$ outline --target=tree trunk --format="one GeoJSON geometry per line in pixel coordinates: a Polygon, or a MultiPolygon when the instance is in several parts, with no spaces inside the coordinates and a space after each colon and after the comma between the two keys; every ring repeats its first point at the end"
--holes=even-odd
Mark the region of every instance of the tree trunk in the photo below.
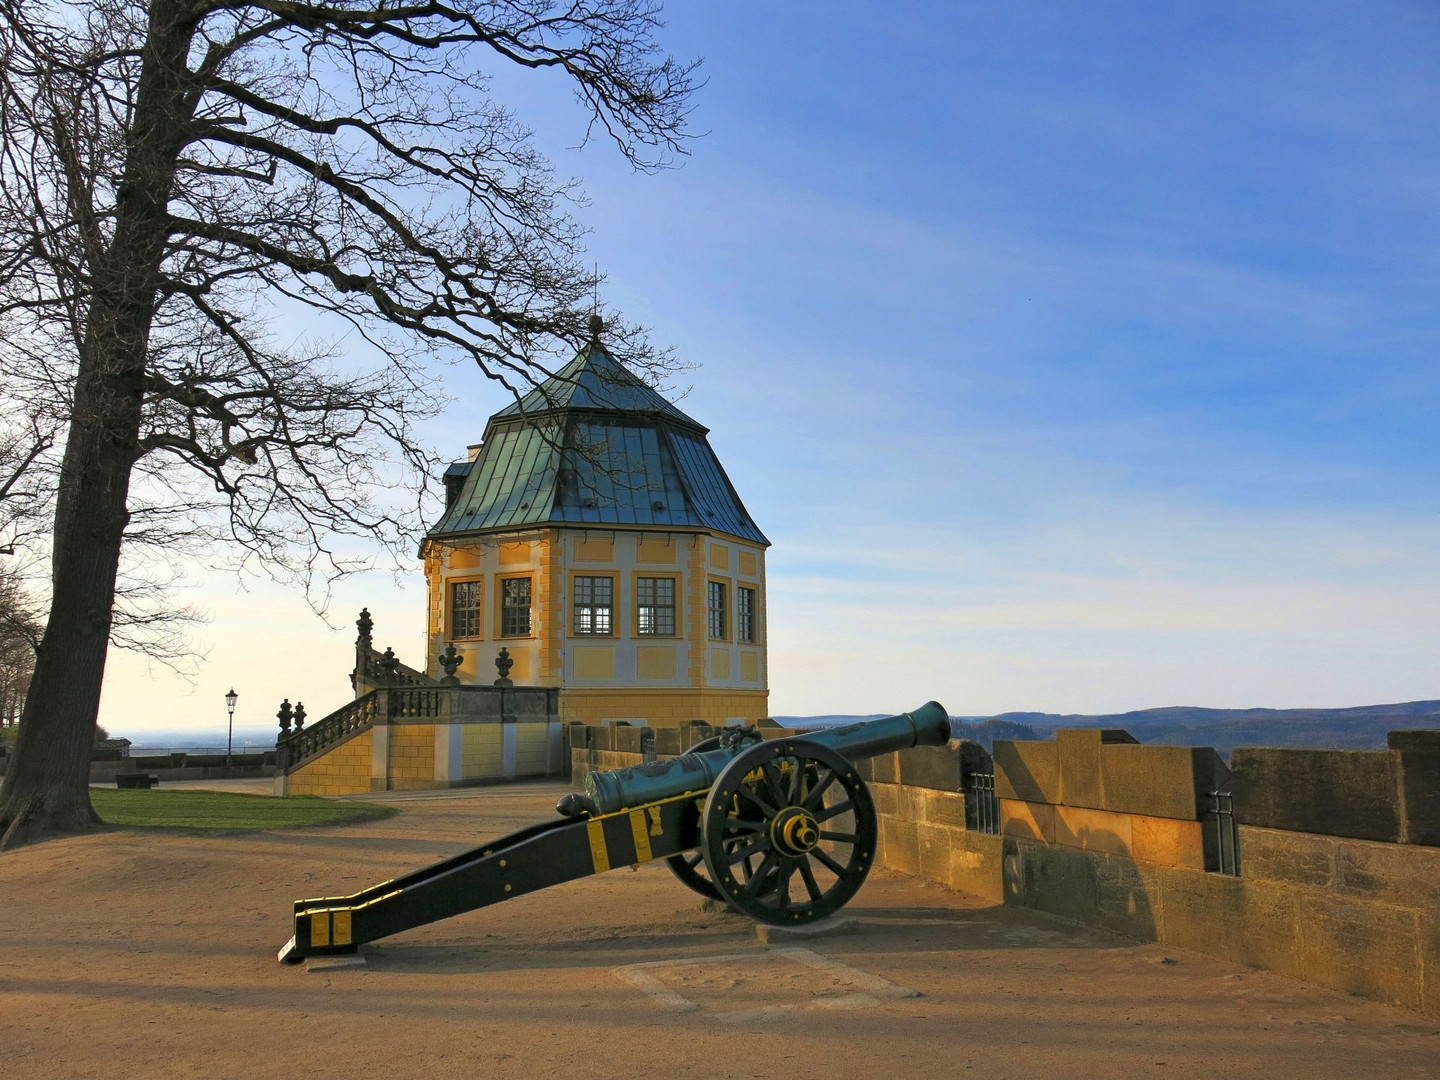
{"type": "Polygon", "coordinates": [[[110,616],[123,529],[130,463],[94,435],[97,424],[73,425],[66,459],[76,464],[78,483],[73,483],[65,537],[59,535],[62,517],[58,512],[52,608],[40,646],[11,765],[0,788],[0,848],[12,848],[53,834],[84,831],[98,822],[88,796],[89,765],[107,651],[110,616]]]}
{"type": "Polygon", "coordinates": [[[105,666],[120,553],[127,520],[128,486],[139,443],[145,364],[168,225],[167,205],[193,102],[187,100],[186,54],[193,27],[183,0],[153,0],[137,95],[133,138],[118,196],[111,244],[95,261],[55,516],[51,610],[41,642],[12,761],[0,789],[0,849],[11,848],[59,833],[84,831],[99,823],[88,796],[88,772],[105,666]]]}

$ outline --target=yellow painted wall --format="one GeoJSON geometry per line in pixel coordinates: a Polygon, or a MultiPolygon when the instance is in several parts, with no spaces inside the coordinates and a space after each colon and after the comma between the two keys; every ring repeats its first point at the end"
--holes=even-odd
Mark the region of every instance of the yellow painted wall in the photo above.
{"type": "Polygon", "coordinates": [[[529,562],[532,554],[532,545],[528,540],[519,542],[502,543],[499,548],[499,564],[504,565],[521,565],[529,562]]]}
{"type": "Polygon", "coordinates": [[[563,556],[564,537],[554,530],[547,530],[537,544],[539,567],[535,582],[533,634],[539,642],[538,670],[528,674],[524,681],[512,675],[512,679],[518,684],[556,685],[562,681],[561,641],[562,613],[562,598],[565,560],[563,556]]]}
{"type": "Polygon", "coordinates": [[[613,561],[615,556],[613,536],[601,537],[582,533],[574,542],[574,559],[579,562],[591,562],[608,563],[613,561]]]}
{"type": "Polygon", "coordinates": [[[661,566],[674,566],[677,560],[678,542],[673,538],[658,538],[642,535],[637,544],[637,563],[661,566]]]}
{"type": "Polygon", "coordinates": [[[481,553],[473,547],[450,547],[449,552],[449,568],[456,570],[466,570],[479,568],[481,564],[481,553]]]}
{"type": "Polygon", "coordinates": [[[435,781],[435,726],[431,724],[405,725],[390,725],[389,762],[390,787],[394,790],[434,787],[435,781]]]}
{"type": "Polygon", "coordinates": [[[751,682],[759,681],[760,676],[759,653],[751,651],[742,651],[740,658],[740,677],[742,681],[751,682]]]}
{"type": "Polygon", "coordinates": [[[467,724],[462,727],[462,750],[461,775],[466,781],[503,776],[503,730],[500,724],[489,723],[485,724],[467,724]]]}
{"type": "Polygon", "coordinates": [[[573,645],[572,650],[574,674],[576,678],[585,679],[610,680],[615,676],[614,647],[609,645],[573,645]]]}
{"type": "MultiPolygon", "coordinates": [[[[517,685],[537,685],[532,658],[532,650],[518,645],[510,645],[509,654],[513,662],[510,671],[509,678],[517,685]]],[[[497,655],[500,647],[506,644],[502,641],[494,645],[494,651],[497,655]]],[[[491,671],[495,671],[493,656],[490,662],[491,671]]],[[[482,677],[481,682],[486,682],[482,677]]]]}
{"type": "Polygon", "coordinates": [[[372,737],[374,729],[363,732],[336,746],[316,760],[306,765],[286,778],[285,791],[292,795],[342,795],[366,793],[370,791],[370,772],[372,756],[372,737]]]}
{"type": "MultiPolygon", "coordinates": [[[[373,738],[389,736],[389,778],[391,790],[418,790],[445,786],[435,778],[435,725],[390,724],[381,725],[354,736],[286,778],[287,794],[331,796],[368,793],[372,790],[371,777],[373,738]]],[[[461,726],[460,781],[479,781],[504,777],[504,731],[513,729],[515,741],[515,766],[518,776],[546,774],[549,762],[549,721],[504,725],[497,723],[470,723],[461,726]]]]}
{"type": "Polygon", "coordinates": [[[700,537],[693,537],[688,563],[688,579],[684,603],[687,635],[690,646],[688,671],[689,681],[692,686],[702,687],[706,680],[707,610],[705,559],[705,539],[700,537]]]}
{"type": "Polygon", "coordinates": [[[428,627],[433,654],[426,659],[432,675],[440,674],[433,657],[447,644],[449,581],[482,579],[482,638],[455,642],[464,659],[457,674],[463,682],[489,684],[494,678],[494,656],[503,645],[515,663],[509,675],[517,685],[565,687],[567,680],[604,683],[606,687],[655,688],[661,682],[674,689],[762,691],[766,677],[764,561],[762,549],[738,541],[697,534],[545,527],[524,532],[462,540],[457,547],[435,543],[426,548],[428,627]],[[610,573],[615,582],[615,643],[634,642],[608,655],[596,650],[604,641],[568,633],[574,574],[610,573]],[[660,650],[663,643],[636,633],[636,577],[658,573],[677,577],[677,649],[673,657],[660,650]],[[527,574],[533,581],[532,635],[527,638],[498,637],[501,578],[527,574]],[[724,646],[717,652],[707,634],[707,582],[712,579],[726,583],[728,609],[724,646]],[[733,641],[738,586],[758,589],[757,642],[751,646],[733,641]],[[739,654],[739,661],[725,655],[723,648],[739,654]]]}
{"type": "Polygon", "coordinates": [[[643,689],[582,689],[566,688],[559,695],[562,720],[598,724],[610,719],[646,719],[653,727],[676,726],[682,722],[697,720],[722,726],[728,718],[739,717],[751,722],[768,715],[768,692],[763,690],[643,689]]]}
{"type": "Polygon", "coordinates": [[[638,677],[648,679],[674,679],[677,674],[678,647],[669,645],[642,645],[636,647],[637,671],[638,677]]]}
{"type": "Polygon", "coordinates": [[[520,776],[542,774],[547,771],[548,759],[548,723],[533,722],[513,724],[516,743],[515,758],[516,774],[520,776]]]}

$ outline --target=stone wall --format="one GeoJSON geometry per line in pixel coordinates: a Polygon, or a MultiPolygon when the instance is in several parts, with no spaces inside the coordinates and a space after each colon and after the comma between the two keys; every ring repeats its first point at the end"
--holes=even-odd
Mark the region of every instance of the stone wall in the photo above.
{"type": "MultiPolygon", "coordinates": [[[[99,759],[92,757],[89,769],[89,784],[113,784],[118,773],[144,772],[154,776],[162,783],[166,781],[238,778],[272,778],[276,772],[276,756],[274,751],[253,751],[249,749],[232,753],[228,766],[224,752],[203,754],[183,752],[160,755],[120,756],[117,751],[113,758],[99,759]]],[[[0,748],[0,779],[6,774],[9,758],[5,746],[0,748]]]]}
{"type": "Polygon", "coordinates": [[[330,796],[369,793],[374,734],[373,729],[361,732],[289,775],[277,776],[277,784],[284,784],[277,793],[287,795],[311,795],[330,796]]]}
{"type": "Polygon", "coordinates": [[[461,715],[444,724],[407,720],[377,721],[348,735],[293,771],[275,774],[275,794],[347,795],[394,790],[430,790],[566,775],[561,726],[557,720],[519,718],[501,721],[461,715]]]}
{"type": "Polygon", "coordinates": [[[1434,835],[1434,790],[1421,779],[1440,775],[1440,732],[1394,733],[1389,751],[1236,749],[1233,776],[1211,749],[1140,746],[1125,731],[1061,731],[1054,742],[996,742],[996,786],[1001,805],[1003,900],[1127,934],[1306,979],[1336,989],[1440,1015],[1440,850],[1426,844],[1434,835]],[[1210,791],[1234,793],[1239,873],[1221,873],[1220,820],[1210,814],[1210,791]]]}
{"type": "MultiPolygon", "coordinates": [[[[879,824],[879,864],[1000,903],[1024,906],[1138,938],[1200,952],[1440,1016],[1440,848],[1433,840],[1440,771],[1440,732],[1393,732],[1390,751],[1236,750],[1233,776],[1212,748],[1144,746],[1119,730],[1073,730],[1045,742],[996,742],[993,764],[1000,833],[979,832],[966,795],[991,761],[973,742],[918,748],[857,763],[873,794],[879,824]],[[1214,791],[1233,791],[1238,818],[1238,869],[1211,810],[1214,791]]],[[[622,767],[679,752],[712,732],[702,726],[666,734],[637,727],[572,725],[568,733],[574,783],[580,787],[587,770],[622,767]]]]}
{"type": "Polygon", "coordinates": [[[1296,748],[1236,748],[1232,762],[1237,780],[1236,811],[1242,823],[1263,827],[1407,844],[1440,845],[1440,729],[1390,732],[1387,751],[1363,751],[1296,748]],[[1296,791],[1306,792],[1305,798],[1293,798],[1296,791]]]}

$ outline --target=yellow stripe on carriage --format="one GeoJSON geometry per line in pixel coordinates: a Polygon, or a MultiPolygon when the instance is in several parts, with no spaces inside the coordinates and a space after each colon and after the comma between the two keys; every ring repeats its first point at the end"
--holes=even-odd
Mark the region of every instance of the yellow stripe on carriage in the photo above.
{"type": "Polygon", "coordinates": [[[603,828],[603,822],[597,819],[593,819],[587,822],[587,830],[594,869],[597,874],[606,872],[611,868],[603,828]]]}
{"type": "Polygon", "coordinates": [[[646,809],[633,810],[629,815],[631,831],[634,842],[637,863],[649,862],[654,858],[651,849],[646,809]]]}

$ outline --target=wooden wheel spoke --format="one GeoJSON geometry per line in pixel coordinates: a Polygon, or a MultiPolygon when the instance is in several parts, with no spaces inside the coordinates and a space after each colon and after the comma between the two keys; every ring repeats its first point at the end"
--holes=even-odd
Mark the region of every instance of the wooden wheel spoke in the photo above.
{"type": "Polygon", "coordinates": [[[778,811],[763,799],[748,785],[742,785],[737,791],[743,795],[764,813],[767,819],[775,816],[778,811]]]}
{"type": "Polygon", "coordinates": [[[825,792],[838,776],[835,770],[827,768],[825,775],[806,795],[801,805],[807,810],[814,812],[820,805],[825,792]]]}
{"type": "Polygon", "coordinates": [[[810,854],[834,873],[838,878],[842,878],[846,877],[848,872],[846,868],[837,862],[821,849],[817,848],[811,850],[810,854]]]}
{"type": "Polygon", "coordinates": [[[778,763],[768,762],[762,766],[761,772],[768,790],[777,807],[786,805],[786,797],[782,783],[783,777],[780,773],[778,763]]]}
{"type": "Polygon", "coordinates": [[[725,818],[725,826],[728,832],[743,833],[754,833],[763,831],[765,827],[765,822],[749,820],[732,816],[725,818]]]}
{"type": "Polygon", "coordinates": [[[760,887],[770,875],[771,871],[774,867],[777,858],[775,853],[772,849],[766,853],[754,875],[744,887],[743,892],[752,896],[759,897],[767,894],[759,891],[760,887]]]}
{"type": "Polygon", "coordinates": [[[727,863],[731,865],[746,859],[760,851],[770,848],[768,837],[758,836],[748,840],[745,844],[732,847],[727,854],[727,863]]]}
{"type": "Polygon", "coordinates": [[[856,894],[870,871],[876,836],[875,814],[870,793],[845,758],[822,744],[777,742],[749,746],[728,765],[702,809],[702,855],[710,876],[702,881],[737,910],[774,925],[797,925],[830,916],[856,894]],[[801,854],[783,843],[779,827],[795,815],[817,824],[820,846],[801,854]]]}
{"type": "Polygon", "coordinates": [[[796,868],[796,863],[788,860],[780,869],[777,875],[778,880],[776,893],[778,906],[782,909],[788,909],[790,903],[789,892],[790,882],[796,868]]]}
{"type": "Polygon", "coordinates": [[[821,900],[822,894],[815,877],[808,858],[800,860],[799,868],[801,875],[812,902],[821,900]]]}

